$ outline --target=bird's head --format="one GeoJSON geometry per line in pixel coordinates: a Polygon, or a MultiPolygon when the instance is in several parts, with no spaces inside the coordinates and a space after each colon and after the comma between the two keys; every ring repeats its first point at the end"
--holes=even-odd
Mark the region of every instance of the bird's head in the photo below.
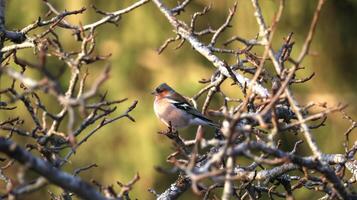
{"type": "Polygon", "coordinates": [[[156,89],[152,92],[153,95],[161,97],[164,97],[174,94],[175,92],[172,88],[165,83],[160,84],[158,87],[154,88],[156,89]]]}

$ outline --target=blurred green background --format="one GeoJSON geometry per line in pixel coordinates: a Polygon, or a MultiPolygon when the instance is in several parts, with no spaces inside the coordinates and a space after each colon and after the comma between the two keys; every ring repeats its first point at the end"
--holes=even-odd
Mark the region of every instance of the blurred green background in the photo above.
{"type": "MultiPolygon", "coordinates": [[[[113,54],[108,60],[87,66],[90,80],[94,79],[106,63],[111,63],[112,69],[110,78],[101,89],[102,92],[108,91],[108,97],[112,100],[126,97],[130,100],[120,105],[116,114],[118,115],[127,108],[134,99],[139,100],[139,104],[132,114],[136,120],[135,124],[126,119],[118,121],[102,129],[79,149],[65,169],[69,172],[81,166],[96,163],[99,167],[82,173],[81,177],[87,180],[94,179],[103,184],[115,184],[116,180],[127,183],[138,171],[141,178],[130,195],[139,199],[151,199],[155,197],[146,190],[153,187],[158,193],[169,187],[176,177],[164,175],[155,171],[154,166],[171,167],[164,161],[172,150],[171,142],[156,132],[165,128],[155,117],[152,106],[153,98],[149,93],[158,83],[166,82],[186,96],[191,96],[204,86],[197,82],[203,78],[209,78],[214,70],[213,66],[187,44],[178,50],[172,50],[176,44],[170,46],[159,56],[156,50],[168,37],[174,36],[171,25],[151,2],[122,17],[117,28],[110,23],[96,29],[97,43],[96,50],[99,55],[113,54]]],[[[294,87],[296,96],[302,105],[311,101],[326,102],[332,106],[340,102],[349,104],[346,112],[357,119],[356,92],[357,84],[355,80],[357,73],[357,25],[357,0],[326,0],[311,50],[314,56],[308,56],[303,63],[306,68],[299,73],[303,78],[315,72],[316,76],[308,83],[294,87]]],[[[295,45],[292,55],[296,57],[306,36],[317,1],[305,0],[286,0],[286,7],[276,33],[273,46],[276,50],[290,32],[294,32],[295,45]]],[[[131,0],[58,0],[50,2],[60,10],[72,10],[87,6],[88,10],[84,14],[70,17],[70,22],[86,24],[97,20],[101,17],[90,8],[91,3],[103,11],[114,11],[136,2],[131,0]]],[[[11,30],[22,28],[47,12],[47,7],[39,0],[8,0],[6,10],[6,27],[11,30]]],[[[342,120],[342,114],[329,115],[326,126],[313,131],[322,149],[327,153],[336,152],[343,153],[343,133],[349,125],[346,120],[342,120]]],[[[204,17],[198,19],[198,29],[210,26],[217,28],[224,22],[229,8],[233,5],[234,1],[208,0],[194,0],[182,15],[182,19],[188,19],[194,12],[202,10],[205,5],[212,4],[212,10],[204,17]]],[[[233,27],[227,30],[217,43],[220,47],[226,38],[236,35],[247,38],[254,38],[258,31],[250,0],[239,0],[237,13],[232,23],[233,27]]],[[[278,8],[278,0],[263,0],[261,6],[268,23],[278,8]]],[[[69,50],[78,49],[79,43],[74,41],[69,31],[58,31],[65,48],[69,50]]],[[[49,199],[47,189],[22,199],[49,199]]],[[[46,66],[55,71],[64,63],[50,57],[46,66]]],[[[302,190],[295,193],[299,199],[317,198],[310,191],[302,190]]],[[[24,50],[18,55],[28,60],[37,61],[31,50],[24,50]]],[[[223,89],[228,94],[239,98],[240,91],[230,90],[229,83],[223,89]]],[[[284,141],[289,147],[299,136],[283,136],[284,141]]],[[[194,138],[194,129],[188,129],[182,132],[185,138],[194,138]]],[[[195,199],[189,191],[182,199],[195,199]]],[[[2,112],[0,118],[6,118],[12,113],[2,112]]],[[[175,5],[176,1],[166,0],[166,5],[175,5]]],[[[53,111],[57,109],[49,99],[46,104],[53,106],[53,111]]],[[[234,58],[224,57],[230,63],[234,62],[234,58]]],[[[6,79],[2,79],[2,88],[7,84],[6,79]]],[[[66,81],[69,76],[64,76],[61,80],[66,81]]],[[[305,145],[301,153],[307,153],[305,145]]],[[[208,41],[209,37],[204,37],[203,41],[208,41]]],[[[59,190],[49,189],[59,194],[59,190]]],[[[353,133],[352,141],[357,138],[353,133]]],[[[25,120],[30,121],[26,114],[25,120]]],[[[35,77],[39,75],[28,73],[35,77]]],[[[198,102],[202,105],[202,99],[198,102]]]]}

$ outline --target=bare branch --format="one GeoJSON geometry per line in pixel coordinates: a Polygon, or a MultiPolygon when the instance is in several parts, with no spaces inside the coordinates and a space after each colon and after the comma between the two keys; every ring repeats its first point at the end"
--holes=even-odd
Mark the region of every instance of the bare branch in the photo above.
{"type": "Polygon", "coordinates": [[[0,139],[0,151],[6,154],[10,157],[27,166],[31,169],[38,173],[54,184],[58,185],[63,188],[76,194],[80,197],[84,199],[97,199],[95,200],[105,199],[94,187],[83,181],[78,178],[63,172],[57,169],[49,163],[42,160],[34,156],[21,148],[16,144],[2,137],[0,139]]]}
{"type": "MultiPolygon", "coordinates": [[[[214,55],[210,48],[205,45],[198,40],[190,31],[188,27],[184,22],[180,21],[174,17],[171,11],[166,7],[164,5],[160,0],[153,0],[153,1],[162,13],[163,13],[170,23],[175,29],[177,34],[178,34],[192,45],[195,49],[197,51],[212,63],[216,67],[220,70],[221,73],[228,77],[231,77],[238,80],[241,85],[250,85],[250,80],[243,76],[238,73],[234,72],[234,78],[227,69],[227,64],[214,55]]],[[[255,92],[264,98],[270,96],[267,90],[262,86],[256,83],[253,87],[255,92]]]]}

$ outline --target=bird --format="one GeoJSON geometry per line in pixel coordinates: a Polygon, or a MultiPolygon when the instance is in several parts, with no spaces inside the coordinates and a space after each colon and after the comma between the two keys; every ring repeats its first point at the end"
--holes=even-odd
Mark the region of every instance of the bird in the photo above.
{"type": "Polygon", "coordinates": [[[174,128],[175,130],[186,127],[194,125],[210,126],[218,129],[219,125],[214,123],[214,122],[207,118],[202,114],[195,108],[180,94],[173,89],[168,85],[166,83],[162,83],[157,87],[155,89],[152,93],[155,97],[154,104],[154,110],[156,115],[166,126],[174,128]]]}

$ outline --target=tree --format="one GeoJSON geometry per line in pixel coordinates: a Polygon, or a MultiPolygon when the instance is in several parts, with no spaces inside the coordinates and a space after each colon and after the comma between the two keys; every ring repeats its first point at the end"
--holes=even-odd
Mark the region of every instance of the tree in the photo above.
{"type": "MultiPolygon", "coordinates": [[[[329,106],[325,104],[311,103],[303,105],[294,98],[292,86],[309,81],[314,75],[304,78],[298,78],[297,72],[304,69],[303,61],[310,52],[310,46],[313,39],[324,0],[318,1],[304,44],[297,59],[290,55],[294,46],[293,33],[287,35],[278,49],[273,49],[273,39],[284,10],[285,0],[279,0],[279,8],[269,26],[257,0],[251,0],[259,30],[256,38],[250,39],[235,36],[220,45],[218,41],[224,31],[228,29],[239,5],[235,3],[229,11],[225,22],[216,29],[208,27],[199,31],[196,25],[198,19],[206,16],[211,7],[206,7],[200,12],[193,13],[189,22],[185,21],[185,9],[192,4],[192,0],[185,0],[170,9],[162,0],[153,0],[149,3],[155,5],[173,29],[175,36],[167,39],[158,50],[160,54],[172,43],[178,42],[177,50],[185,44],[192,46],[192,52],[197,52],[210,62],[215,68],[211,77],[200,81],[205,86],[190,99],[193,105],[197,105],[197,100],[205,95],[201,113],[219,118],[221,127],[213,138],[203,137],[204,128],[198,127],[195,140],[189,141],[182,138],[177,130],[168,127],[167,131],[160,133],[173,142],[175,150],[166,160],[173,166],[173,170],[158,169],[170,176],[178,174],[177,180],[160,194],[154,189],[149,190],[159,199],[176,199],[191,188],[198,195],[205,200],[219,196],[223,199],[260,199],[267,196],[272,199],[276,197],[294,199],[293,192],[297,190],[314,190],[323,194],[323,199],[353,199],[357,198],[353,188],[356,180],[356,163],[354,157],[357,151],[357,143],[350,144],[349,135],[357,125],[356,121],[343,112],[345,105],[329,106]],[[340,111],[351,124],[345,134],[344,153],[327,154],[321,151],[314,138],[312,130],[317,129],[324,125],[327,114],[340,111]],[[278,136],[285,133],[302,135],[304,139],[295,141],[294,149],[289,150],[284,149],[278,136]],[[231,89],[242,94],[242,98],[236,99],[227,95],[220,89],[223,83],[232,83],[231,89]],[[298,151],[302,142],[307,143],[311,155],[301,155],[298,151]],[[220,99],[222,103],[220,109],[212,109],[211,105],[214,98],[220,99]],[[235,63],[228,63],[224,57],[234,58],[235,63]],[[242,47],[233,46],[237,41],[242,47]],[[204,42],[207,37],[211,38],[208,43],[204,42]],[[268,66],[273,66],[274,71],[270,71],[268,66]]],[[[78,177],[81,171],[96,167],[95,163],[77,169],[72,173],[65,172],[64,167],[79,147],[101,128],[125,117],[135,122],[130,113],[136,106],[137,100],[119,116],[108,118],[125,99],[110,101],[99,89],[110,73],[110,67],[106,66],[103,71],[92,83],[88,84],[88,75],[83,66],[109,58],[95,54],[96,37],[95,33],[103,24],[116,23],[125,15],[149,2],[149,0],[140,0],[126,8],[109,13],[93,7],[102,18],[89,24],[71,24],[65,19],[69,16],[83,14],[87,8],[71,11],[58,11],[49,1],[44,1],[50,10],[45,20],[40,18],[20,31],[9,31],[5,28],[4,9],[6,1],[2,0],[0,12],[1,50],[1,74],[11,80],[1,92],[2,96],[6,95],[6,100],[2,100],[0,109],[14,113],[19,109],[16,103],[21,102],[32,119],[31,125],[24,124],[20,114],[0,123],[0,129],[6,132],[7,136],[0,138],[0,149],[9,159],[1,158],[5,165],[0,171],[3,179],[7,184],[7,192],[2,198],[13,198],[42,188],[46,184],[51,183],[64,190],[60,196],[52,195],[52,199],[70,199],[75,195],[83,199],[129,199],[129,193],[133,185],[140,178],[138,174],[128,184],[118,183],[122,191],[116,191],[113,186],[105,186],[95,181],[91,185],[78,177]],[[13,167],[15,160],[25,167],[24,171],[18,170],[18,174],[36,171],[41,176],[32,181],[16,185],[12,178],[3,173],[4,169],[13,167]],[[63,47],[58,30],[70,30],[79,50],[71,50],[63,47]],[[38,60],[35,64],[19,57],[17,52],[27,48],[32,48],[38,60]],[[56,74],[49,70],[48,60],[55,58],[65,63],[65,67],[56,74]],[[44,101],[47,96],[62,109],[55,114],[44,101]],[[23,136],[30,139],[31,143],[23,147],[15,142],[15,135],[23,136]],[[42,79],[37,79],[26,74],[27,71],[37,71],[42,79]],[[86,134],[82,139],[78,140],[79,134],[86,134]],[[69,71],[69,78],[65,76],[65,71],[69,71]],[[97,123],[95,129],[90,126],[97,123]]]]}
{"type": "Polygon", "coordinates": [[[20,182],[19,186],[15,187],[13,180],[2,173],[2,179],[6,182],[8,192],[1,197],[10,199],[42,188],[50,182],[62,188],[64,193],[59,197],[52,195],[54,199],[62,198],[69,199],[74,194],[83,199],[91,199],[126,198],[131,186],[140,178],[137,174],[130,184],[121,184],[122,189],[120,193],[115,192],[111,186],[105,187],[100,185],[100,192],[92,185],[81,180],[78,176],[81,171],[96,167],[96,164],[80,167],[71,174],[62,170],[76,150],[101,128],[115,121],[125,118],[135,121],[129,114],[135,108],[137,101],[133,102],[131,106],[119,116],[110,117],[120,103],[127,100],[126,98],[112,101],[106,99],[106,94],[99,93],[99,88],[108,77],[110,72],[109,65],[105,66],[103,71],[90,86],[90,88],[86,90],[88,75],[83,66],[108,58],[108,56],[96,55],[94,51],[96,43],[95,33],[96,29],[104,24],[117,22],[125,14],[148,2],[147,0],[140,1],[128,7],[109,14],[99,10],[95,11],[103,16],[101,19],[90,24],[82,25],[75,25],[66,21],[66,17],[81,14],[87,10],[85,8],[71,11],[59,11],[49,2],[44,2],[48,7],[47,19],[40,18],[35,22],[18,31],[9,31],[5,29],[5,0],[1,3],[0,16],[1,41],[2,53],[1,58],[2,64],[1,73],[9,77],[11,81],[1,93],[8,96],[8,101],[1,101],[1,110],[10,110],[12,113],[6,121],[1,122],[1,130],[8,132],[8,136],[0,138],[0,151],[9,156],[10,160],[1,159],[6,163],[2,170],[11,167],[17,161],[27,168],[24,173],[29,170],[37,172],[40,177],[30,182],[20,182]],[[60,29],[70,30],[80,49],[76,51],[70,51],[63,47],[61,43],[62,37],[56,33],[60,29]],[[24,125],[20,115],[16,116],[17,106],[9,106],[19,101],[22,102],[32,119],[31,127],[24,125]],[[57,75],[49,71],[47,61],[50,56],[62,61],[66,65],[57,75]],[[33,48],[34,56],[38,58],[38,62],[34,63],[24,60],[17,56],[17,52],[25,48],[33,48]],[[51,106],[43,103],[44,96],[55,97],[51,103],[63,107],[57,114],[48,111],[51,106]],[[31,138],[31,143],[26,145],[26,149],[15,143],[12,138],[14,134],[31,138]],[[41,75],[41,79],[37,80],[24,74],[29,70],[37,70],[41,75]],[[70,71],[70,77],[66,79],[66,86],[61,85],[60,79],[64,74],[66,70],[70,71]],[[45,28],[38,34],[30,35],[31,32],[41,29],[45,28]],[[5,40],[10,40],[12,44],[3,47],[5,40]],[[64,157],[60,154],[67,149],[71,149],[64,157]],[[42,155],[38,156],[34,155],[29,152],[34,150],[42,155]],[[80,140],[75,139],[81,134],[87,135],[80,140]],[[95,129],[90,126],[96,123],[95,129]]]}

